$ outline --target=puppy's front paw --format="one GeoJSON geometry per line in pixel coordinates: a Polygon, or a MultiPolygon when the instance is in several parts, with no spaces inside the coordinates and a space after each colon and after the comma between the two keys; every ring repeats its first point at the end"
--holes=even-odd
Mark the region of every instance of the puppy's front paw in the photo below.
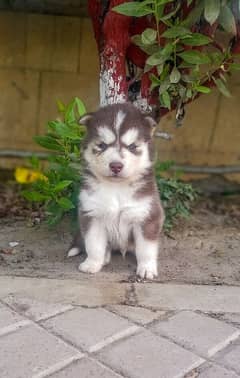
{"type": "Polygon", "coordinates": [[[149,261],[151,262],[147,262],[138,264],[137,269],[137,275],[144,279],[145,278],[151,280],[158,276],[157,267],[157,263],[154,261],[149,261]]]}
{"type": "Polygon", "coordinates": [[[96,273],[100,271],[102,267],[102,264],[98,264],[100,263],[97,261],[91,260],[87,258],[84,262],[80,264],[78,269],[82,272],[88,273],[92,273],[92,274],[96,273]]]}

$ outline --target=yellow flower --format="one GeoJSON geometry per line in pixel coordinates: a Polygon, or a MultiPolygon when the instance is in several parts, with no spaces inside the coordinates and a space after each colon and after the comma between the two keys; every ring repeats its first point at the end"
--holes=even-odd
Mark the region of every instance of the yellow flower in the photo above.
{"type": "Polygon", "coordinates": [[[34,170],[22,167],[17,167],[14,174],[15,176],[15,178],[18,183],[25,184],[31,183],[38,180],[42,180],[46,181],[47,179],[48,178],[41,173],[41,172],[34,170]]]}

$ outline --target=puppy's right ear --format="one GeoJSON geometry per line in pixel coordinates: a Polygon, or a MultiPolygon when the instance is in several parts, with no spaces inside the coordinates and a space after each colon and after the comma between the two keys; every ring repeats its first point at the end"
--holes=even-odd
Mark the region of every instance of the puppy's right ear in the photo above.
{"type": "Polygon", "coordinates": [[[79,124],[83,125],[87,127],[89,123],[90,120],[92,119],[93,115],[92,113],[88,113],[84,115],[79,119],[79,124]]]}

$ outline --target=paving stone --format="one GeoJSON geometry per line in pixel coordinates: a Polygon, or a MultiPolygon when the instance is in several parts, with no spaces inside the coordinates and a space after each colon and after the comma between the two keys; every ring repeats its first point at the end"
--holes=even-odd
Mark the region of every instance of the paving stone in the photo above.
{"type": "Polygon", "coordinates": [[[179,346],[163,338],[153,334],[146,330],[131,337],[123,340],[102,350],[98,355],[101,361],[105,362],[115,370],[122,374],[132,378],[140,378],[144,377],[149,378],[176,378],[182,377],[189,371],[200,365],[204,360],[179,346]]]}
{"type": "Polygon", "coordinates": [[[7,307],[1,304],[0,305],[0,335],[2,335],[10,332],[22,326],[24,326],[30,323],[31,322],[25,319],[21,316],[7,307]]]}
{"type": "Polygon", "coordinates": [[[121,316],[125,317],[132,321],[139,323],[143,325],[147,324],[159,318],[160,316],[165,314],[167,312],[161,311],[152,311],[148,309],[140,307],[136,307],[124,305],[114,305],[108,307],[113,311],[117,313],[121,316]]]}
{"type": "Polygon", "coordinates": [[[231,341],[236,339],[240,334],[239,330],[225,323],[215,319],[189,311],[184,311],[177,314],[165,321],[161,321],[152,327],[153,330],[159,334],[166,336],[187,348],[191,349],[204,356],[210,357],[223,348],[228,345],[231,341]]]}
{"type": "Polygon", "coordinates": [[[147,284],[134,284],[139,305],[156,308],[162,310],[199,310],[205,312],[227,312],[240,313],[240,287],[232,286],[221,286],[199,285],[159,284],[155,285],[145,283],[147,284]]]}
{"type": "Polygon", "coordinates": [[[93,309],[85,308],[78,308],[76,309],[62,314],[43,322],[43,326],[55,332],[79,347],[90,351],[94,351],[103,346],[107,343],[124,336],[138,329],[139,328],[128,321],[102,308],[93,309]]]}
{"type": "Polygon", "coordinates": [[[51,374],[51,378],[120,378],[121,376],[117,374],[116,374],[111,370],[98,362],[92,359],[86,358],[84,358],[80,360],[73,363],[69,366],[62,370],[52,375],[51,374]]]}
{"type": "Polygon", "coordinates": [[[9,295],[2,300],[6,303],[13,308],[18,312],[31,319],[35,321],[43,320],[56,315],[74,308],[72,307],[74,306],[55,303],[49,303],[41,301],[36,300],[29,297],[25,297],[17,295],[9,295]]]}
{"type": "Polygon", "coordinates": [[[222,319],[227,321],[233,323],[234,325],[239,327],[240,325],[240,313],[225,313],[222,317],[222,319]]]}
{"type": "Polygon", "coordinates": [[[69,363],[73,360],[80,357],[80,353],[70,346],[65,343],[60,339],[50,334],[36,325],[32,325],[20,329],[16,332],[6,335],[0,338],[0,366],[1,378],[38,378],[46,376],[47,372],[54,372],[55,369],[62,367],[69,363]]]}
{"type": "Polygon", "coordinates": [[[197,374],[197,378],[238,378],[238,375],[233,372],[230,371],[225,369],[225,368],[215,365],[215,366],[213,365],[208,368],[203,370],[198,376],[197,374]]]}
{"type": "Polygon", "coordinates": [[[122,283],[120,286],[118,282],[112,282],[110,286],[109,281],[99,282],[83,273],[83,279],[79,280],[67,279],[53,279],[41,278],[19,277],[0,276],[0,298],[4,298],[10,294],[30,297],[40,301],[45,301],[47,296],[48,302],[59,303],[75,304],[83,306],[85,305],[90,307],[111,304],[116,304],[124,301],[126,292],[130,288],[130,284],[122,283]]]}
{"type": "Polygon", "coordinates": [[[225,366],[234,369],[239,375],[240,373],[240,345],[238,344],[239,345],[234,345],[227,353],[223,354],[221,354],[221,356],[219,359],[220,362],[225,366]]]}

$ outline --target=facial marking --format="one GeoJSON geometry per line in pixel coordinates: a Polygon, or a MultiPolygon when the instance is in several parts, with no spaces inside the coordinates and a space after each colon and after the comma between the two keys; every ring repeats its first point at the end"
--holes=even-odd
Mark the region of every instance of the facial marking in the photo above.
{"type": "Polygon", "coordinates": [[[121,109],[116,115],[115,122],[115,127],[117,132],[119,132],[121,125],[123,122],[126,116],[126,112],[125,114],[121,109]]]}
{"type": "Polygon", "coordinates": [[[122,143],[123,143],[128,146],[135,142],[136,142],[137,139],[139,134],[137,129],[135,128],[131,128],[125,132],[122,136],[121,139],[122,143]]]}
{"type": "Polygon", "coordinates": [[[116,138],[114,134],[109,128],[105,126],[101,126],[98,130],[98,134],[102,141],[107,144],[110,144],[114,142],[116,138]]]}

